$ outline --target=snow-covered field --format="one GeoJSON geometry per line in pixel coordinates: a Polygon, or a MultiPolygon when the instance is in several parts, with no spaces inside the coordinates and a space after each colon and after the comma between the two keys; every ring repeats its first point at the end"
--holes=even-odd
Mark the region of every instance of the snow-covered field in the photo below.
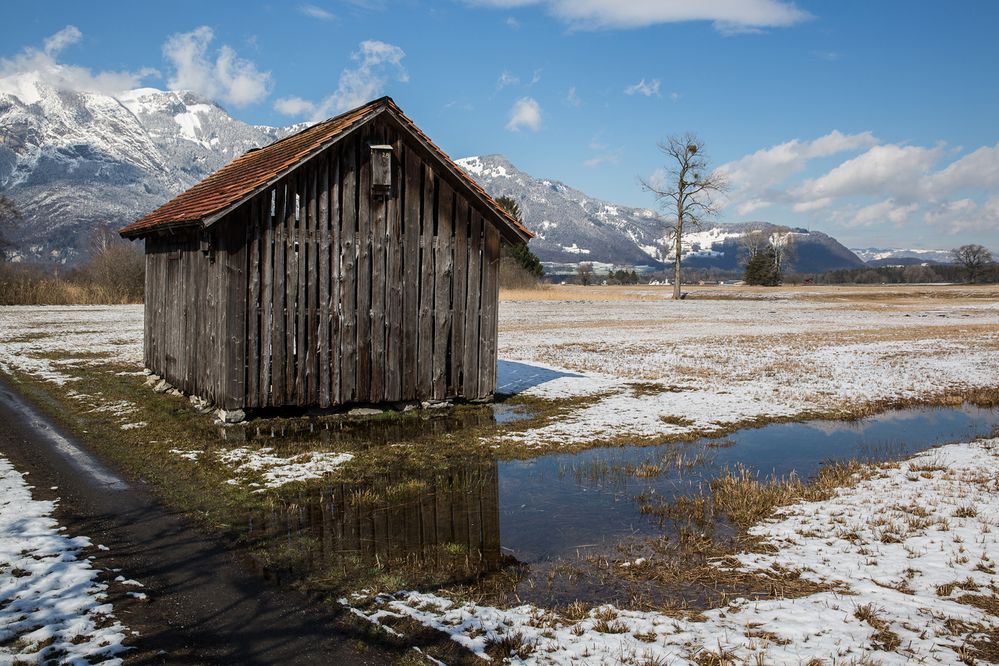
{"type": "MultiPolygon", "coordinates": [[[[999,300],[984,298],[924,298],[925,289],[902,298],[875,300],[848,290],[824,292],[822,299],[808,298],[793,290],[766,292],[775,297],[765,300],[663,300],[665,290],[639,286],[635,291],[654,296],[647,300],[607,300],[606,292],[593,288],[591,300],[504,300],[500,306],[498,391],[554,398],[590,397],[551,423],[505,436],[509,441],[546,448],[714,431],[768,419],[803,417],[815,413],[847,415],[872,406],[999,388],[999,300]]],[[[142,306],[0,308],[0,370],[18,370],[61,385],[72,380],[67,367],[111,360],[142,370],[142,306]],[[69,355],[56,361],[43,356],[54,353],[69,355]]],[[[123,428],[142,427],[127,401],[107,401],[74,384],[75,398],[114,414],[123,428]]],[[[563,292],[578,299],[580,290],[563,292]]]]}
{"type": "MultiPolygon", "coordinates": [[[[503,434],[510,442],[544,449],[717,430],[743,423],[815,414],[857,413],[871,406],[962,395],[999,389],[999,301],[980,297],[871,299],[832,290],[818,299],[775,290],[765,300],[662,300],[654,289],[644,288],[641,299],[619,298],[600,290],[581,300],[579,290],[551,291],[542,298],[501,302],[499,391],[567,400],[564,412],[541,426],[503,434]]],[[[460,605],[434,594],[407,592],[374,600],[357,597],[349,602],[359,614],[389,622],[398,615],[441,629],[480,655],[490,640],[521,644],[525,663],[721,663],[710,655],[754,663],[807,663],[813,656],[834,663],[953,663],[968,654],[979,631],[997,632],[996,599],[999,516],[999,439],[947,446],[885,469],[826,502],[796,504],[753,530],[777,546],[773,554],[746,553],[739,558],[748,570],[784,566],[838,589],[796,599],[736,601],[705,613],[703,622],[605,606],[571,621],[536,607],[506,608],[460,605]]],[[[135,404],[106,398],[68,372],[74,365],[116,362],[122,374],[141,374],[142,306],[0,308],[0,370],[21,372],[64,388],[69,399],[110,416],[135,433],[143,427],[135,404]]],[[[287,458],[267,449],[215,448],[212,455],[227,455],[234,482],[274,487],[303,474],[317,476],[346,460],[334,452],[303,452],[287,458]]],[[[203,450],[173,450],[196,465],[203,450]]]]}
{"type": "Polygon", "coordinates": [[[805,577],[838,589],[799,598],[756,601],[735,598],[725,607],[707,611],[697,621],[603,606],[576,620],[530,605],[504,609],[455,602],[430,593],[406,592],[370,599],[362,594],[341,601],[372,621],[388,625],[404,617],[441,631],[483,658],[490,642],[516,646],[523,664],[794,664],[819,663],[852,664],[956,663],[975,654],[975,641],[995,641],[999,631],[999,581],[996,570],[999,553],[999,439],[945,446],[919,455],[896,466],[886,466],[828,501],[796,503],[751,530],[775,548],[775,553],[738,555],[742,569],[764,571],[776,566],[802,571],[805,577]]]}
{"type": "Polygon", "coordinates": [[[0,457],[0,663],[119,664],[127,629],[114,617],[112,605],[105,602],[107,585],[98,581],[98,572],[88,559],[81,557],[80,551],[91,545],[88,538],[67,536],[51,516],[55,503],[32,499],[31,488],[5,458],[0,457]]]}
{"type": "Polygon", "coordinates": [[[499,390],[554,398],[595,396],[599,398],[548,425],[511,436],[527,445],[558,445],[711,431],[768,418],[792,418],[816,413],[845,414],[865,406],[999,388],[999,301],[992,299],[871,301],[862,299],[837,301],[790,298],[769,300],[604,300],[580,301],[534,300],[501,302],[499,390]],[[548,367],[542,382],[522,364],[548,367]]]}

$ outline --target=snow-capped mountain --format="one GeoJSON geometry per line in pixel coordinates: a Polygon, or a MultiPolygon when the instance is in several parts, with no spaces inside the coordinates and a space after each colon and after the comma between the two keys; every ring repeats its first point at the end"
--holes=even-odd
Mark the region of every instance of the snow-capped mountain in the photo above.
{"type": "MultiPolygon", "coordinates": [[[[493,196],[509,196],[518,202],[526,225],[536,234],[529,246],[544,262],[563,263],[589,261],[622,265],[657,265],[672,261],[673,249],[666,244],[668,222],[653,210],[616,205],[591,197],[556,180],[539,179],[519,170],[501,155],[466,157],[456,161],[493,196]]],[[[763,222],[747,222],[735,224],[721,224],[686,233],[683,239],[683,258],[688,266],[737,270],[740,264],[741,239],[748,233],[759,232],[780,242],[790,241],[793,246],[792,268],[802,271],[811,272],[864,266],[864,262],[834,239],[819,232],[782,227],[763,222]]]]}
{"type": "Polygon", "coordinates": [[[79,256],[93,227],[105,222],[113,228],[126,224],[159,205],[249,149],[266,144],[299,128],[275,128],[250,125],[234,119],[216,103],[188,92],[168,92],[143,88],[115,96],[97,93],[58,90],[36,80],[20,86],[16,94],[0,92],[0,194],[13,198],[24,217],[15,237],[21,258],[70,261],[79,256]]]}
{"type": "MultiPolygon", "coordinates": [[[[251,148],[263,146],[304,126],[278,128],[251,125],[232,118],[220,105],[192,93],[139,89],[116,95],[58,90],[39,80],[19,80],[16,87],[0,86],[0,120],[0,193],[13,199],[25,218],[12,238],[18,245],[15,258],[72,262],[85,255],[87,239],[97,225],[105,223],[114,229],[135,220],[251,148]]],[[[625,207],[598,200],[555,180],[539,179],[517,169],[502,155],[459,159],[459,163],[493,195],[508,195],[519,201],[526,223],[537,235],[530,245],[544,261],[570,263],[589,261],[625,265],[660,265],[671,260],[672,249],[665,245],[668,223],[651,209],[625,207]]],[[[855,255],[824,234],[755,222],[702,229],[685,236],[684,255],[689,265],[737,269],[741,237],[751,230],[794,240],[795,268],[817,271],[863,265],[855,255]]]]}
{"type": "Polygon", "coordinates": [[[898,249],[894,248],[857,248],[851,250],[861,259],[871,265],[901,265],[931,263],[953,263],[953,253],[949,250],[898,249]]]}

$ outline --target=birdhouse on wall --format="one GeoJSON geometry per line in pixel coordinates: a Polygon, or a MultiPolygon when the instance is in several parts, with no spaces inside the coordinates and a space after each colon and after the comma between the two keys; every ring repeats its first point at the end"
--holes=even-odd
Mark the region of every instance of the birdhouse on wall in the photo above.
{"type": "Polygon", "coordinates": [[[371,191],[372,198],[386,198],[391,195],[392,187],[392,163],[393,145],[370,145],[372,170],[371,191]]]}

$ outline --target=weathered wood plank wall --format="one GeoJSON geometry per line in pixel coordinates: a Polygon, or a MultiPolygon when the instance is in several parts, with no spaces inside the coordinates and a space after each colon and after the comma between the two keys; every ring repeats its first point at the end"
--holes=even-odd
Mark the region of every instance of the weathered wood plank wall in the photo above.
{"type": "Polygon", "coordinates": [[[207,247],[194,232],[147,239],[146,365],[186,393],[201,395],[229,409],[459,398],[486,399],[495,391],[499,229],[440,174],[422,146],[415,145],[393,123],[376,121],[313,158],[211,227],[207,247]],[[370,143],[393,144],[391,196],[381,199],[371,197],[370,143]]]}

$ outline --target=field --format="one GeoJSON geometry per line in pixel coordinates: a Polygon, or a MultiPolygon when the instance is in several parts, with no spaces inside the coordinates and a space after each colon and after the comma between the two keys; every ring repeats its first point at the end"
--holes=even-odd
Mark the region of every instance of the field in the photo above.
{"type": "MultiPolygon", "coordinates": [[[[501,306],[500,358],[553,367],[563,375],[526,390],[527,394],[561,398],[590,396],[596,399],[551,424],[522,433],[516,438],[526,446],[565,446],[667,438],[720,431],[775,420],[822,416],[854,418],[890,407],[968,399],[992,399],[999,380],[999,292],[994,288],[931,287],[787,288],[694,288],[687,301],[668,301],[666,288],[560,287],[547,290],[506,294],[501,306]]],[[[503,373],[501,364],[500,391],[521,392],[531,383],[527,373],[503,373]]]]}
{"type": "MultiPolygon", "coordinates": [[[[238,531],[248,511],[279,518],[274,532],[309,512],[300,507],[349,480],[348,509],[415,504],[457,465],[490,460],[530,466],[540,456],[636,445],[674,445],[673,473],[693,468],[682,443],[704,435],[719,438],[741,428],[818,418],[857,419],[892,408],[971,403],[991,408],[999,402],[999,289],[961,286],[728,288],[692,287],[685,301],[671,301],[666,287],[558,287],[501,293],[499,390],[503,407],[523,416],[496,422],[489,406],[460,406],[440,414],[390,412],[370,419],[339,415],[261,420],[223,430],[181,396],[154,394],[142,373],[142,306],[0,307],[0,372],[115,466],[148,479],[165,500],[249,550],[268,568],[286,571],[310,562],[295,584],[333,593],[358,616],[382,626],[392,641],[433,627],[452,639],[423,647],[448,663],[514,655],[528,663],[818,663],[900,663],[908,659],[937,663],[996,659],[999,439],[956,442],[902,462],[844,465],[819,480],[749,478],[732,469],[705,486],[705,494],[666,506],[623,494],[670,519],[662,535],[642,542],[640,552],[604,552],[599,562],[565,563],[559,575],[642,585],[677,586],[696,569],[705,586],[738,592],[702,594],[681,608],[662,603],[573,605],[514,602],[527,573],[512,588],[476,573],[469,549],[453,542],[435,544],[432,567],[411,567],[413,555],[375,549],[371,561],[341,555],[326,568],[316,568],[329,549],[307,536],[278,539],[274,547],[238,531]],[[736,530],[722,542],[711,534],[721,522],[736,530]]],[[[622,472],[631,479],[666,472],[640,465],[622,472]]]]}

